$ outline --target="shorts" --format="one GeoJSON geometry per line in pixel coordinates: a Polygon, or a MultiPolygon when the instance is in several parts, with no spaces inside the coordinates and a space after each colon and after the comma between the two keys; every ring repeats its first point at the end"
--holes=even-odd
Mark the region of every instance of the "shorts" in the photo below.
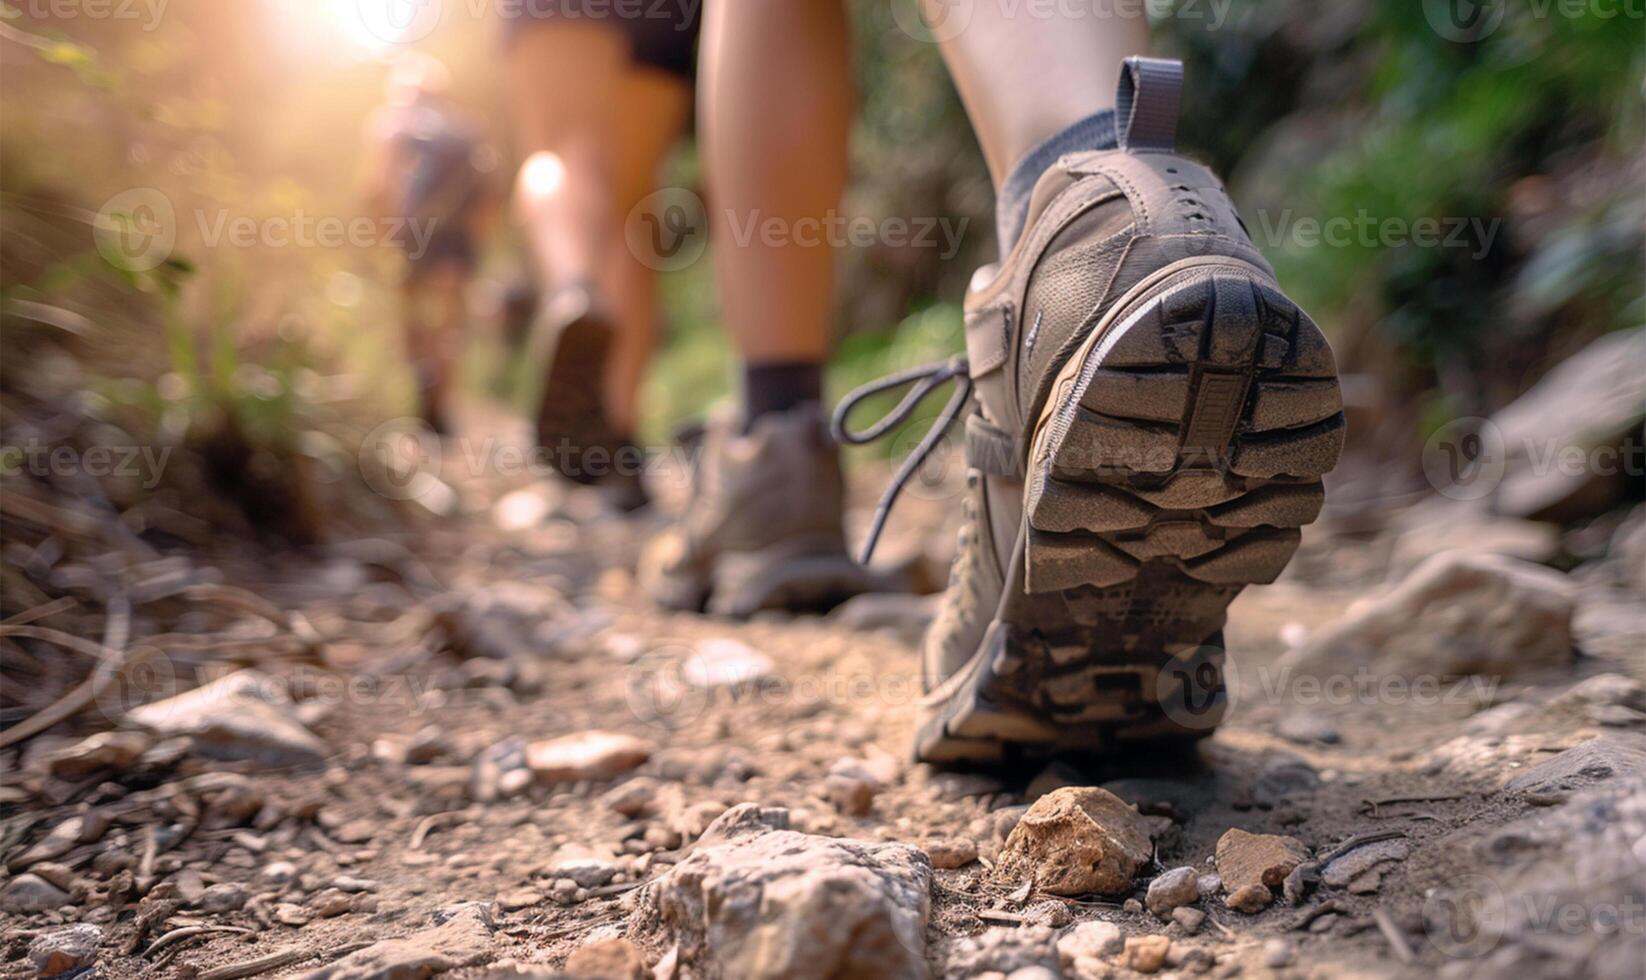
{"type": "Polygon", "coordinates": [[[558,21],[578,23],[608,23],[621,31],[629,41],[635,62],[657,68],[690,82],[694,77],[696,48],[703,0],[518,0],[501,5],[506,42],[536,24],[558,21]]]}

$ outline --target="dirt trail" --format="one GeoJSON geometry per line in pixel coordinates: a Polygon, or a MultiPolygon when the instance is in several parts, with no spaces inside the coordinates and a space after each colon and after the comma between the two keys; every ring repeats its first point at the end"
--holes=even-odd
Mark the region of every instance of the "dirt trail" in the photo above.
{"type": "MultiPolygon", "coordinates": [[[[1232,608],[1228,636],[1238,676],[1230,718],[1194,759],[1154,757],[1146,748],[1098,771],[1039,764],[1002,777],[938,772],[905,759],[920,685],[916,638],[930,602],[908,598],[873,600],[827,617],[762,616],[747,624],[656,612],[639,598],[628,570],[647,525],[603,515],[587,501],[489,480],[457,482],[460,514],[400,540],[363,543],[269,565],[221,563],[219,573],[282,611],[282,630],[209,602],[191,614],[196,630],[242,630],[244,660],[273,679],[268,711],[296,726],[293,734],[252,712],[252,732],[197,731],[183,746],[148,733],[111,770],[74,735],[33,738],[6,778],[7,896],[26,873],[66,893],[34,911],[0,911],[8,969],[28,973],[30,942],[77,922],[98,926],[96,968],[110,978],[175,975],[305,975],[369,942],[412,935],[414,945],[459,902],[491,903],[484,924],[427,963],[454,976],[554,972],[581,946],[627,934],[650,966],[670,952],[671,932],[642,927],[642,884],[667,876],[714,817],[740,801],[785,809],[794,832],[921,846],[934,860],[923,955],[934,975],[1123,976],[1157,965],[1111,949],[1074,965],[1057,943],[1080,921],[1110,921],[1124,936],[1165,935],[1164,972],[1221,976],[1623,975],[1646,943],[1641,911],[1601,921],[1640,893],[1646,830],[1638,803],[1642,664],[1639,589],[1611,572],[1584,578],[1576,662],[1503,679],[1459,674],[1395,690],[1346,666],[1335,683],[1309,683],[1285,659],[1372,590],[1362,569],[1386,563],[1389,535],[1333,534],[1330,519],[1280,584],[1247,592],[1232,608]],[[1141,810],[1155,853],[1128,896],[1057,898],[998,872],[1002,841],[1027,804],[1062,785],[1102,785],[1141,810]],[[1277,887],[1264,911],[1245,915],[1213,892],[1173,924],[1138,906],[1156,875],[1184,864],[1211,874],[1219,840],[1231,828],[1297,838],[1325,874],[1295,905],[1277,887]],[[593,731],[632,736],[568,761],[558,781],[546,740],[593,731]],[[1511,787],[1507,781],[1599,737],[1571,774],[1511,787]],[[79,834],[43,863],[20,857],[75,815],[79,834]],[[1617,673],[1615,697],[1570,695],[1584,679],[1617,673]],[[313,737],[324,756],[320,769],[285,765],[313,737]],[[1545,893],[1577,923],[1538,920],[1545,893]],[[319,644],[281,640],[296,622],[312,626],[319,644]],[[1352,867],[1325,860],[1355,842],[1352,867]]],[[[904,506],[905,555],[936,547],[952,509],[935,492],[904,506]]],[[[197,685],[190,654],[171,650],[177,691],[197,685]]]]}

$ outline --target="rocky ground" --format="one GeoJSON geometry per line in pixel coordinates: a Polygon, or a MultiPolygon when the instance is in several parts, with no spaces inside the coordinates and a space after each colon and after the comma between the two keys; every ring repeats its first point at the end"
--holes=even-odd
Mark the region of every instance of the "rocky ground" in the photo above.
{"type": "MultiPolygon", "coordinates": [[[[602,514],[595,502],[514,482],[451,479],[449,516],[411,534],[259,562],[178,558],[20,567],[67,592],[106,599],[106,616],[54,601],[0,623],[9,684],[72,670],[84,683],[40,689],[63,710],[1,730],[0,941],[8,975],[416,977],[428,976],[741,977],[1477,976],[1636,976],[1646,957],[1646,514],[1622,508],[1574,529],[1502,518],[1435,496],[1331,511],[1281,583],[1247,592],[1231,610],[1232,709],[1195,759],[1138,752],[1098,768],[1038,764],[1007,773],[943,773],[906,760],[919,689],[916,644],[931,602],[908,596],[866,596],[825,617],[764,616],[747,624],[653,611],[638,597],[629,569],[646,525],[602,514]]],[[[940,576],[953,508],[932,488],[899,511],[905,538],[887,543],[916,581],[940,576]]]]}

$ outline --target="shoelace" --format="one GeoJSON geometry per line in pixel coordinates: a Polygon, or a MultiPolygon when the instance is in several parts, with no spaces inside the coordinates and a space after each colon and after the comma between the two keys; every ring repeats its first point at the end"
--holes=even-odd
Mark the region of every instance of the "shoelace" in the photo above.
{"type": "Polygon", "coordinates": [[[904,370],[861,386],[847,394],[836,407],[831,422],[833,436],[843,444],[861,445],[877,440],[907,420],[918,406],[936,389],[951,380],[957,382],[955,391],[929,431],[899,467],[879,502],[860,559],[862,565],[869,562],[896,499],[917,470],[931,454],[952,424],[959,419],[974,389],[966,358],[958,355],[945,361],[904,370]],[[847,427],[848,415],[866,398],[910,384],[914,385],[896,406],[868,428],[855,432],[847,427]]]}

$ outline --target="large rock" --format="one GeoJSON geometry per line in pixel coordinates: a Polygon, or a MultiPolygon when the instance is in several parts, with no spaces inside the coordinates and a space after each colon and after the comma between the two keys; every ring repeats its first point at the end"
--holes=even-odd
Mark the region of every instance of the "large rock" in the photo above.
{"type": "Polygon", "coordinates": [[[1389,562],[1391,576],[1403,576],[1432,556],[1449,551],[1459,550],[1477,554],[1491,554],[1542,564],[1558,556],[1561,549],[1560,528],[1555,524],[1514,519],[1490,514],[1477,502],[1463,502],[1435,498],[1401,516],[1401,525],[1408,529],[1400,532],[1391,548],[1389,562]]]}
{"type": "Polygon", "coordinates": [[[632,925],[642,933],[666,934],[677,946],[679,966],[708,977],[793,978],[797,980],[854,977],[919,978],[926,976],[924,934],[929,907],[930,866],[920,850],[903,844],[827,838],[786,830],[786,812],[741,803],[713,822],[685,860],[641,891],[632,925]]]}
{"type": "Polygon", "coordinates": [[[1609,333],[1554,368],[1530,390],[1493,416],[1491,436],[1502,441],[1503,475],[1491,502],[1496,512],[1517,517],[1564,522],[1602,514],[1618,503],[1640,481],[1641,423],[1646,411],[1646,327],[1609,333]]]}
{"type": "Polygon", "coordinates": [[[1033,880],[1038,888],[1052,894],[1070,896],[1088,894],[1117,895],[1129,892],[1136,874],[1152,857],[1150,838],[1137,811],[1106,790],[1096,787],[1066,787],[1055,790],[1035,802],[1013,828],[1000,852],[999,871],[1006,876],[1033,880]]]}
{"type": "Polygon", "coordinates": [[[260,671],[244,669],[178,695],[131,710],[126,720],[164,737],[183,736],[189,738],[194,752],[207,757],[232,761],[249,760],[265,767],[314,767],[324,762],[328,748],[297,719],[290,699],[280,681],[260,671]]]}
{"type": "Polygon", "coordinates": [[[1384,675],[1451,676],[1474,674],[1505,676],[1527,670],[1565,665],[1572,660],[1573,589],[1566,576],[1542,567],[1503,557],[1453,551],[1430,558],[1390,591],[1355,602],[1343,617],[1282,658],[1280,666],[1310,673],[1339,674],[1365,668],[1384,675]]]}
{"type": "Polygon", "coordinates": [[[435,913],[436,925],[402,938],[380,941],[308,974],[306,980],[417,980],[461,967],[483,963],[491,958],[494,943],[492,922],[484,905],[468,903],[435,913]]]}
{"type": "Polygon", "coordinates": [[[68,893],[35,874],[21,874],[9,880],[0,890],[0,909],[17,913],[28,913],[48,911],[70,903],[70,897],[68,893]]]}
{"type": "Polygon", "coordinates": [[[1422,908],[1428,940],[1447,956],[1480,964],[1473,976],[1512,976],[1526,980],[1553,980],[1576,976],[1636,980],[1646,959],[1646,928],[1642,928],[1642,909],[1646,909],[1646,810],[1646,777],[1620,775],[1573,792],[1567,801],[1551,808],[1540,808],[1507,825],[1466,830],[1447,844],[1450,852],[1474,854],[1468,873],[1460,875],[1452,862],[1408,862],[1407,871],[1417,889],[1429,895],[1422,908]]]}
{"type": "Polygon", "coordinates": [[[1630,736],[1612,736],[1591,739],[1545,760],[1511,779],[1506,786],[1510,791],[1524,794],[1535,802],[1546,803],[1561,802],[1578,790],[1615,777],[1636,777],[1646,775],[1646,739],[1630,736]]]}

